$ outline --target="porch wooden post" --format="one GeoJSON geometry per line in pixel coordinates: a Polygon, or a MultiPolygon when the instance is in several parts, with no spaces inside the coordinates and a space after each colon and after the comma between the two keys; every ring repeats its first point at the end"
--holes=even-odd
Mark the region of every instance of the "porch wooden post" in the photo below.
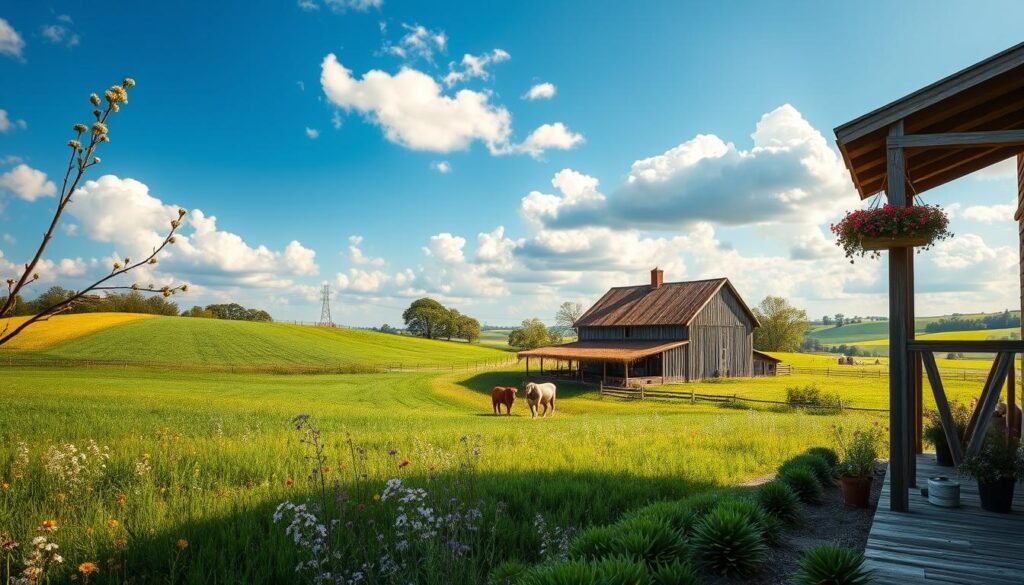
{"type": "MultiPolygon", "coordinates": [[[[909,320],[908,294],[910,290],[910,273],[911,265],[908,259],[910,248],[891,248],[889,252],[889,317],[890,359],[889,379],[890,387],[890,467],[891,484],[890,506],[893,511],[905,512],[909,510],[910,471],[909,466],[914,428],[910,404],[908,340],[909,320]]],[[[887,195],[890,204],[904,207],[907,203],[905,183],[905,162],[903,149],[899,147],[887,148],[887,195]]],[[[903,135],[903,124],[902,120],[889,127],[889,137],[903,135]]]]}
{"type": "Polygon", "coordinates": [[[602,361],[602,385],[607,383],[607,361],[602,361]]]}
{"type": "Polygon", "coordinates": [[[526,364],[525,375],[528,381],[529,378],[530,366],[530,359],[528,355],[526,358],[526,364]]]}
{"type": "Polygon", "coordinates": [[[1015,386],[1016,354],[1011,354],[1011,363],[1007,380],[1007,429],[1012,436],[1020,434],[1019,420],[1017,420],[1016,411],[1016,390],[1015,386]]]}

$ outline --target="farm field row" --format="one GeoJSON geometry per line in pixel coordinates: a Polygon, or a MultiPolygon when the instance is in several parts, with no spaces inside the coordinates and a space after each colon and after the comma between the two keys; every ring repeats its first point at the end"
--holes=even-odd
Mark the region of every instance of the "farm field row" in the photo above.
{"type": "Polygon", "coordinates": [[[115,558],[125,573],[165,582],[169,573],[186,583],[229,582],[270,583],[291,581],[302,554],[272,517],[276,506],[286,500],[299,502],[316,494],[299,434],[289,423],[296,414],[307,413],[324,434],[328,480],[337,482],[351,513],[374,514],[384,482],[393,477],[432,490],[437,477],[466,472],[467,459],[471,466],[474,496],[486,517],[496,517],[494,546],[504,557],[536,562],[542,538],[534,525],[539,514],[549,526],[574,527],[612,521],[625,510],[659,499],[683,497],[711,489],[727,488],[769,472],[785,459],[811,445],[830,444],[833,423],[860,427],[885,418],[875,415],[820,416],[651,402],[633,403],[598,397],[596,388],[561,385],[555,416],[530,421],[520,400],[509,418],[491,415],[489,389],[496,385],[519,385],[523,373],[514,370],[455,374],[324,375],[291,376],[113,370],[61,370],[14,368],[6,371],[0,398],[3,420],[0,450],[0,530],[26,541],[44,519],[56,519],[61,529],[52,536],[72,567],[85,560],[115,558]],[[88,452],[89,440],[110,452],[104,471],[72,481],[56,462],[69,443],[88,452]],[[188,550],[174,552],[178,539],[188,540],[188,550]]]}

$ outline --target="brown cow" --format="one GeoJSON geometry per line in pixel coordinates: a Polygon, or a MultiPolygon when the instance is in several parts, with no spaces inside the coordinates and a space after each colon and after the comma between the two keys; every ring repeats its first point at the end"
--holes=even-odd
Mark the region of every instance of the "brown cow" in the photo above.
{"type": "Polygon", "coordinates": [[[518,389],[514,387],[506,387],[496,386],[492,391],[492,406],[495,414],[500,416],[500,406],[505,404],[506,410],[506,414],[510,416],[510,411],[517,394],[518,389]]]}

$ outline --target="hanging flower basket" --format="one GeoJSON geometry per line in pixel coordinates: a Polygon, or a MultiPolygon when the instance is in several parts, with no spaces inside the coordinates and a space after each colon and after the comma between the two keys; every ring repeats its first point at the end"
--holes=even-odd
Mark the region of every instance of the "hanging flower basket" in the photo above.
{"type": "Polygon", "coordinates": [[[949,218],[940,207],[932,205],[916,205],[908,207],[899,207],[889,204],[882,207],[865,210],[859,210],[848,212],[843,220],[830,227],[837,238],[837,245],[843,248],[847,258],[869,255],[873,258],[879,257],[881,250],[905,247],[929,248],[937,242],[946,239],[952,235],[948,230],[949,218]]]}

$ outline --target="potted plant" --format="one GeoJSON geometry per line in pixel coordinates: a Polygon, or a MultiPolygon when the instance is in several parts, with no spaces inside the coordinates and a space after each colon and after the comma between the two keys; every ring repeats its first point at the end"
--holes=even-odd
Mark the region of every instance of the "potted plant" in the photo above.
{"type": "Polygon", "coordinates": [[[875,472],[879,446],[882,440],[883,432],[876,422],[872,427],[865,430],[857,429],[848,438],[841,427],[835,427],[836,440],[841,459],[838,469],[844,501],[849,506],[861,508],[869,507],[871,489],[875,472]]]}
{"type": "MultiPolygon", "coordinates": [[[[953,467],[954,463],[951,452],[941,421],[938,411],[931,410],[926,412],[926,421],[923,431],[923,435],[926,440],[935,446],[937,465],[947,467],[953,467]]],[[[957,401],[952,401],[949,405],[958,440],[962,442],[970,416],[970,412],[967,406],[957,401]]]]}
{"type": "Polygon", "coordinates": [[[958,468],[960,474],[977,479],[982,509],[993,512],[1006,513],[1011,512],[1015,484],[1024,477],[1024,451],[1021,447],[1019,439],[996,435],[988,435],[978,455],[966,459],[958,468]]]}
{"type": "Polygon", "coordinates": [[[920,247],[927,249],[939,241],[946,239],[952,235],[948,230],[949,220],[947,215],[940,207],[932,205],[917,205],[902,207],[887,204],[878,208],[850,211],[839,223],[831,225],[831,229],[837,238],[837,245],[842,247],[847,257],[864,256],[870,252],[872,258],[878,258],[881,250],[900,247],[920,247]]]}

